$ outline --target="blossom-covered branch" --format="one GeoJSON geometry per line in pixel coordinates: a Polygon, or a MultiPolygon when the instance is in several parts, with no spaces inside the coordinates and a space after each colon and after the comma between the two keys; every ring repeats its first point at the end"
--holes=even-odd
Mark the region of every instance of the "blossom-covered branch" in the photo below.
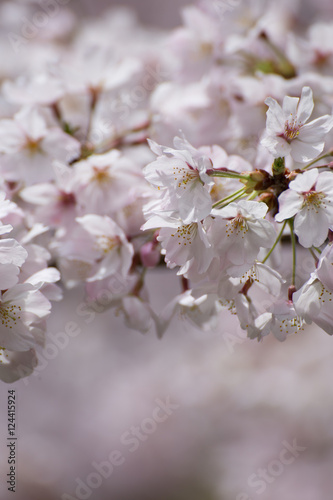
{"type": "MultiPolygon", "coordinates": [[[[322,30],[330,34],[333,23],[298,24],[298,3],[266,1],[265,14],[249,1],[245,25],[241,7],[218,12],[205,0],[183,9],[183,25],[169,33],[144,29],[127,10],[109,11],[103,18],[81,24],[68,9],[61,13],[67,24],[50,19],[50,31],[38,30],[33,40],[22,37],[19,24],[12,25],[4,54],[1,94],[0,127],[0,348],[0,378],[8,383],[32,373],[47,337],[47,319],[51,312],[51,300],[60,300],[65,289],[84,285],[86,305],[102,312],[111,309],[122,314],[127,325],[144,333],[153,330],[161,338],[173,319],[179,316],[203,329],[218,325],[222,315],[234,314],[250,339],[261,339],[271,333],[281,342],[313,321],[332,336],[333,252],[333,145],[332,88],[333,46],[328,36],[323,47],[317,35],[322,30]],[[173,299],[158,312],[152,307],[146,276],[159,265],[179,276],[180,289],[174,290],[173,299]],[[302,269],[303,253],[311,255],[313,269],[302,269]]],[[[29,6],[16,2],[24,17],[35,8],[32,0],[29,6]]],[[[1,10],[0,27],[3,31],[9,10],[1,10]]]]}

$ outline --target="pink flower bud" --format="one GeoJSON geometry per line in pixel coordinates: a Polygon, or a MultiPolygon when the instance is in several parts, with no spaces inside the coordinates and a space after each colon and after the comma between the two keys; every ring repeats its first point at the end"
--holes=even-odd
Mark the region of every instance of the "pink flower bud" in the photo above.
{"type": "Polygon", "coordinates": [[[160,252],[158,247],[154,241],[149,241],[142,246],[140,250],[140,254],[142,263],[145,267],[152,268],[156,266],[159,262],[160,258],[160,252]]]}

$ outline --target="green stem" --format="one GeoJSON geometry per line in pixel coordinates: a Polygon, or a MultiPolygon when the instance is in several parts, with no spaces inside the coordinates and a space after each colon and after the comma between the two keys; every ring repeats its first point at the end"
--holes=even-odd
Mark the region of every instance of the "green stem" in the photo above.
{"type": "Polygon", "coordinates": [[[294,230],[294,219],[289,219],[288,222],[290,229],[291,233],[292,249],[293,260],[292,279],[292,285],[296,286],[295,285],[296,277],[296,240],[294,230]]]}
{"type": "Polygon", "coordinates": [[[213,204],[212,207],[215,208],[220,207],[218,206],[228,201],[228,203],[230,203],[241,197],[246,192],[246,188],[244,187],[239,190],[213,204]]]}
{"type": "Polygon", "coordinates": [[[323,252],[318,248],[314,246],[312,247],[320,254],[323,252]]]}
{"type": "Polygon", "coordinates": [[[283,74],[286,78],[296,76],[295,67],[279,47],[276,46],[267,35],[265,32],[260,35],[261,40],[266,43],[266,44],[276,56],[281,70],[283,74]]]}
{"type": "Polygon", "coordinates": [[[322,155],[312,161],[304,167],[303,168],[302,170],[306,170],[307,169],[322,159],[332,156],[332,152],[330,152],[322,155]]]}
{"type": "Polygon", "coordinates": [[[309,248],[309,250],[311,254],[315,261],[316,266],[317,264],[319,259],[318,258],[314,251],[313,252],[312,248],[309,248]]]}
{"type": "Polygon", "coordinates": [[[211,171],[207,172],[208,175],[214,177],[219,177],[232,178],[244,180],[249,181],[251,177],[243,175],[231,172],[220,171],[216,170],[209,170],[211,171]]]}
{"type": "Polygon", "coordinates": [[[272,253],[276,247],[280,240],[283,234],[283,232],[287,223],[287,220],[285,220],[279,233],[272,247],[269,251],[265,257],[262,261],[262,263],[265,263],[272,253]]]}
{"type": "Polygon", "coordinates": [[[91,88],[89,94],[90,92],[90,107],[89,112],[88,121],[85,139],[85,143],[87,143],[89,138],[90,133],[92,128],[93,119],[97,104],[99,96],[99,90],[92,88],[91,88]]]}
{"type": "Polygon", "coordinates": [[[247,200],[250,201],[254,199],[258,196],[258,191],[254,190],[248,197],[247,200]]]}

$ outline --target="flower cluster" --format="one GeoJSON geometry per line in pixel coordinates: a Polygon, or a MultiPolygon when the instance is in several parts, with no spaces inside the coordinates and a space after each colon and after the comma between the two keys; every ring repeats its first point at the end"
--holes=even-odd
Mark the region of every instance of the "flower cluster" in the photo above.
{"type": "Polygon", "coordinates": [[[29,374],[37,362],[35,346],[43,345],[51,299],[61,299],[61,290],[54,284],[59,278],[66,289],[84,284],[87,306],[99,311],[111,308],[122,314],[129,327],[145,332],[154,329],[160,337],[177,314],[204,329],[216,325],[220,315],[234,314],[250,338],[261,339],[271,332],[280,341],[313,321],[329,334],[333,334],[333,148],[332,88],[333,44],[329,36],[321,43],[319,34],[333,30],[333,24],[319,19],[327,17],[327,5],[318,5],[318,19],[310,26],[299,13],[302,3],[265,1],[259,10],[257,2],[241,4],[222,9],[225,2],[202,1],[183,9],[183,26],[169,33],[141,27],[131,12],[122,9],[107,12],[103,18],[80,24],[67,7],[49,18],[48,30],[35,27],[34,36],[26,37],[27,28],[14,21],[34,15],[35,2],[4,4],[0,9],[0,30],[7,35],[2,77],[0,123],[0,262],[1,272],[0,378],[8,382],[29,374]],[[178,274],[181,288],[160,313],[150,303],[146,271],[164,265],[178,274]],[[311,257],[311,266],[301,264],[306,252],[311,257]],[[16,238],[6,238],[11,230],[16,238]]]}
{"type": "Polygon", "coordinates": [[[1,284],[0,307],[0,337],[1,341],[0,356],[0,376],[2,380],[9,382],[16,380],[31,373],[36,365],[37,360],[35,348],[44,345],[46,329],[46,320],[52,310],[50,300],[60,300],[62,296],[61,289],[54,283],[60,280],[60,273],[56,268],[47,266],[51,256],[43,245],[38,244],[38,239],[44,233],[45,228],[37,224],[28,229],[23,212],[15,203],[6,199],[6,194],[2,191],[0,195],[0,232],[1,236],[0,245],[0,280],[1,284]],[[15,238],[6,236],[11,232],[15,232],[15,238]]]}

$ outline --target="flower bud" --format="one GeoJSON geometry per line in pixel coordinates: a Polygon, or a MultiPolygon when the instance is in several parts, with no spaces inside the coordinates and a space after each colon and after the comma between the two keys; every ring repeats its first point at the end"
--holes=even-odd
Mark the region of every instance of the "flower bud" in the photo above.
{"type": "Polygon", "coordinates": [[[273,193],[269,192],[264,192],[266,193],[263,193],[259,196],[258,201],[263,202],[268,206],[268,211],[271,211],[273,216],[274,215],[278,212],[278,203],[277,198],[273,193]]]}
{"type": "Polygon", "coordinates": [[[258,170],[258,169],[251,172],[248,172],[248,177],[249,175],[250,179],[249,183],[254,190],[258,191],[262,191],[266,189],[272,185],[272,178],[270,174],[264,170],[258,170]]]}
{"type": "Polygon", "coordinates": [[[140,252],[141,261],[144,267],[152,268],[157,266],[160,260],[160,253],[159,248],[156,242],[154,241],[150,241],[146,243],[141,247],[140,252]]]}
{"type": "Polygon", "coordinates": [[[272,167],[273,176],[277,176],[285,173],[285,161],[284,157],[279,157],[274,160],[272,167]]]}

